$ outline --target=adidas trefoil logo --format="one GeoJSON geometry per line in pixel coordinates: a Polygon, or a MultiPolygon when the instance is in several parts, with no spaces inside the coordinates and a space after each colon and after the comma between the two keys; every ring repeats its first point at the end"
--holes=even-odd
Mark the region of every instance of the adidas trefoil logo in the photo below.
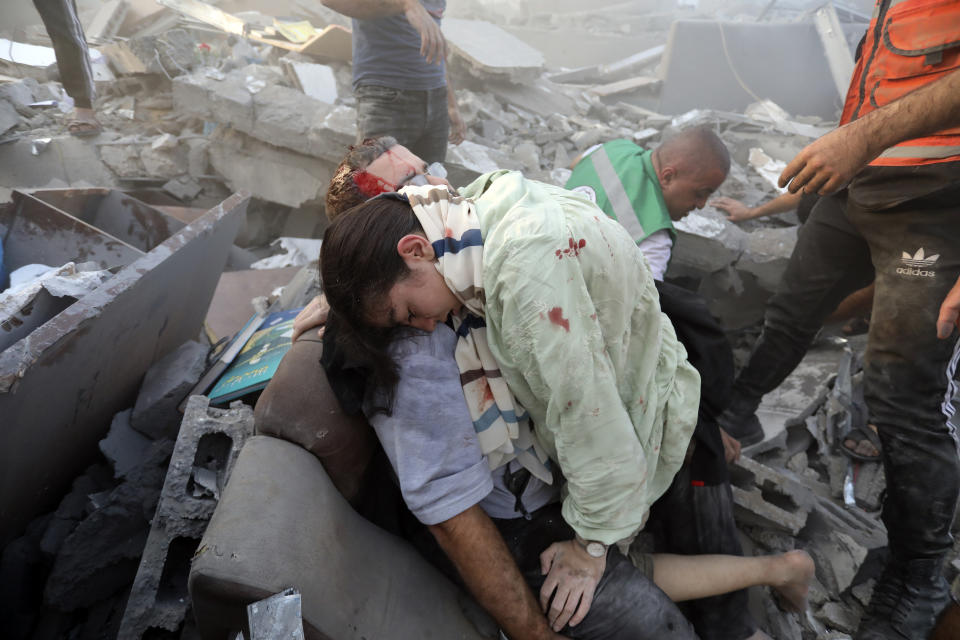
{"type": "Polygon", "coordinates": [[[930,269],[940,257],[939,253],[927,257],[922,247],[913,255],[907,252],[902,252],[901,262],[907,267],[897,267],[896,274],[904,275],[926,277],[935,277],[936,272],[930,269]]]}

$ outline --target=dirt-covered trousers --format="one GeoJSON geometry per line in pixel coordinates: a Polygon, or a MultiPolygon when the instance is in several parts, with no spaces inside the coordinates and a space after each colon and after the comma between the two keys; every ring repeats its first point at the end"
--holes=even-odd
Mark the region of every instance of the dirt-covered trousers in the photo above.
{"type": "Polygon", "coordinates": [[[69,96],[73,98],[76,107],[91,108],[94,97],[94,80],[83,30],[77,13],[75,0],[34,0],[35,5],[43,21],[54,48],[61,83],[69,96]]]}
{"type": "Polygon", "coordinates": [[[940,304],[960,274],[960,163],[900,169],[896,172],[866,171],[853,183],[848,197],[822,198],[802,229],[782,283],[767,311],[763,336],[736,385],[735,398],[758,397],[776,386],[796,366],[820,324],[843,297],[868,283],[870,274],[875,274],[876,288],[865,360],[865,393],[871,420],[879,429],[888,487],[883,513],[892,551],[898,560],[941,556],[951,545],[950,529],[960,489],[960,471],[956,435],[945,419],[952,410],[949,401],[955,389],[956,337],[943,341],[936,339],[936,322],[940,304]]]}
{"type": "Polygon", "coordinates": [[[356,88],[358,141],[371,137],[391,136],[428,163],[444,161],[448,144],[449,128],[446,87],[426,90],[399,89],[375,85],[362,85],[356,88]]]}
{"type": "MultiPolygon", "coordinates": [[[[605,570],[598,584],[590,610],[584,620],[574,627],[567,626],[559,633],[572,639],[607,640],[659,640],[668,638],[679,640],[698,640],[693,627],[680,610],[643,570],[637,568],[613,546],[608,551],[605,570]]],[[[537,596],[546,576],[541,574],[540,555],[552,542],[573,540],[574,532],[562,518],[560,503],[553,503],[532,512],[530,521],[522,518],[494,521],[526,581],[537,596]]]]}

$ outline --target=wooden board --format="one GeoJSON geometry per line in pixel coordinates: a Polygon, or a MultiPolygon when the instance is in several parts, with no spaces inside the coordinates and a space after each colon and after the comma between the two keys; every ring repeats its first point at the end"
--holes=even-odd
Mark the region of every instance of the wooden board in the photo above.
{"type": "Polygon", "coordinates": [[[284,39],[268,37],[262,32],[254,31],[247,35],[249,39],[284,49],[327,60],[342,61],[350,61],[352,57],[352,35],[350,29],[337,25],[329,25],[302,44],[297,44],[284,39]]]}

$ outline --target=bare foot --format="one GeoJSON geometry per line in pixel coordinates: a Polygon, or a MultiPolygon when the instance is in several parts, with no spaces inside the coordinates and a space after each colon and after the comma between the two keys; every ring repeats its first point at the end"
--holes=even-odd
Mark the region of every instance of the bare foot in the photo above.
{"type": "Polygon", "coordinates": [[[814,576],[815,567],[812,557],[804,550],[794,550],[782,554],[779,558],[781,564],[779,573],[781,577],[775,584],[771,585],[779,594],[786,609],[798,612],[806,610],[809,586],[814,576]]]}

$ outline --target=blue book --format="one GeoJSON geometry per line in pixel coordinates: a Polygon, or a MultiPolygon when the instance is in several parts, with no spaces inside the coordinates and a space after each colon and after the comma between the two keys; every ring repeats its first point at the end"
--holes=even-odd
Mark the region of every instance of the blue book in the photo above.
{"type": "MultiPolygon", "coordinates": [[[[262,321],[259,327],[250,337],[232,362],[220,377],[208,395],[212,404],[222,404],[252,392],[262,390],[274,375],[283,357],[292,345],[293,322],[300,309],[270,313],[262,321]]],[[[256,320],[256,315],[248,323],[256,320]]]]}

